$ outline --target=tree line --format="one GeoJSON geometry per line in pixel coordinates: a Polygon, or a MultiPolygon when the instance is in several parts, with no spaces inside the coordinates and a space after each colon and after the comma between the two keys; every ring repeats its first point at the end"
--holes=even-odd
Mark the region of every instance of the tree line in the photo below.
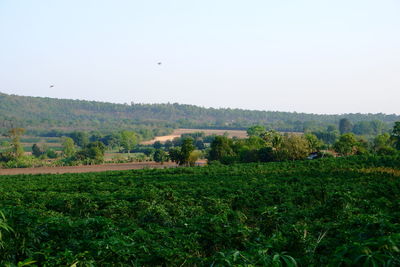
{"type": "Polygon", "coordinates": [[[10,128],[8,124],[13,124],[12,128],[25,128],[28,135],[62,135],[73,130],[98,131],[105,133],[110,133],[116,130],[131,130],[137,132],[142,129],[153,131],[153,135],[159,135],[163,132],[176,128],[243,129],[259,124],[278,131],[294,132],[315,131],[323,130],[329,126],[336,128],[340,119],[347,118],[354,122],[354,134],[378,134],[382,131],[387,131],[392,127],[394,122],[400,120],[400,116],[394,114],[390,115],[382,114],[361,114],[327,115],[270,111],[260,111],[224,108],[226,109],[205,108],[192,105],[186,105],[174,103],[160,104],[142,104],[138,103],[122,104],[117,104],[89,101],[17,96],[0,93],[0,131],[10,128]]]}

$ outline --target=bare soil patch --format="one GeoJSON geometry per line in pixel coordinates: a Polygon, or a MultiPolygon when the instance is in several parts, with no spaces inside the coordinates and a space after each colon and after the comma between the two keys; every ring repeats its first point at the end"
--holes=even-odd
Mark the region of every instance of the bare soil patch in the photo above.
{"type": "Polygon", "coordinates": [[[211,135],[225,135],[223,134],[227,133],[229,137],[247,138],[247,132],[244,130],[234,130],[202,129],[175,129],[171,135],[161,136],[159,136],[151,140],[147,141],[141,142],[141,144],[152,144],[157,141],[159,141],[163,143],[169,140],[173,140],[174,138],[179,137],[183,134],[189,133],[204,132],[206,136],[211,135]]]}
{"type": "MultiPolygon", "coordinates": [[[[178,165],[172,162],[165,162],[164,164],[153,162],[134,162],[132,163],[113,163],[97,165],[75,166],[49,167],[23,168],[4,169],[0,169],[0,175],[7,175],[30,174],[52,174],[75,173],[98,172],[110,171],[133,170],[137,169],[154,168],[169,168],[178,167],[178,165]]],[[[202,166],[206,164],[206,160],[200,160],[195,164],[198,166],[202,166]]]]}

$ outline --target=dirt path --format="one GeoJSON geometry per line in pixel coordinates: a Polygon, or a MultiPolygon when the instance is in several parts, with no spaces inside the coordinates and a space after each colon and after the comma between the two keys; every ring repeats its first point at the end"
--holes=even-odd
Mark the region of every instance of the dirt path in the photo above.
{"type": "Polygon", "coordinates": [[[227,133],[229,137],[247,138],[247,132],[243,130],[226,130],[204,129],[175,129],[171,135],[161,136],[156,137],[152,140],[142,142],[141,144],[152,144],[157,141],[159,141],[163,143],[167,141],[168,140],[172,140],[177,137],[179,137],[183,134],[187,133],[204,132],[206,136],[207,135],[223,135],[227,133]]]}

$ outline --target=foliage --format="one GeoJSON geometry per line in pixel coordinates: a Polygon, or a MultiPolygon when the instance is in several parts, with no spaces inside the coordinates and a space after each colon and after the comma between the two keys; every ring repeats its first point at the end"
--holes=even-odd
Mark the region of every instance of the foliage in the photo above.
{"type": "Polygon", "coordinates": [[[154,154],[153,158],[155,162],[163,163],[168,160],[168,155],[164,150],[160,149],[156,149],[154,153],[154,154]]]}
{"type": "Polygon", "coordinates": [[[20,139],[22,135],[25,131],[25,129],[21,128],[13,128],[9,130],[8,135],[10,137],[11,141],[11,154],[13,159],[17,159],[22,157],[24,152],[20,139]]]}
{"type": "Polygon", "coordinates": [[[135,132],[131,131],[123,130],[125,131],[121,131],[120,136],[121,134],[121,139],[120,143],[123,152],[127,152],[129,153],[135,146],[138,142],[138,140],[137,136],[135,132]]]}
{"type": "Polygon", "coordinates": [[[247,135],[250,136],[257,136],[261,137],[266,131],[266,128],[264,126],[260,125],[256,125],[254,126],[253,126],[247,129],[247,135]]]}
{"type": "Polygon", "coordinates": [[[211,148],[207,157],[208,161],[213,161],[218,160],[225,163],[227,162],[229,158],[233,157],[235,154],[232,148],[233,144],[232,140],[225,136],[216,136],[212,142],[211,144],[211,148]]]}
{"type": "Polygon", "coordinates": [[[99,164],[103,162],[104,161],[104,157],[105,147],[103,143],[98,141],[89,143],[86,147],[76,153],[75,156],[76,160],[81,161],[86,164],[99,164]]]}
{"type": "Polygon", "coordinates": [[[192,153],[195,149],[195,147],[193,143],[194,140],[190,137],[188,138],[183,138],[181,147],[177,147],[170,149],[169,154],[170,159],[180,165],[190,165],[194,163],[190,161],[194,159],[194,158],[196,154],[191,155],[192,153]]]}
{"type": "Polygon", "coordinates": [[[357,156],[306,161],[221,165],[202,167],[54,175],[0,176],[0,207],[13,231],[2,231],[3,246],[0,250],[0,265],[4,266],[35,261],[38,266],[138,266],[371,266],[399,266],[400,207],[398,203],[400,196],[400,155],[392,156],[357,156]]]}
{"type": "Polygon", "coordinates": [[[64,157],[72,157],[76,152],[75,144],[73,139],[69,137],[63,137],[62,140],[62,149],[64,157]]]}
{"type": "MultiPolygon", "coordinates": [[[[116,104],[92,101],[43,98],[39,97],[27,97],[0,93],[0,121],[12,121],[15,125],[26,128],[31,135],[55,136],[60,137],[71,131],[88,131],[93,130],[108,133],[115,131],[125,130],[134,131],[141,135],[143,139],[150,139],[155,135],[159,135],[163,132],[167,134],[174,128],[202,128],[225,129],[245,129],[254,125],[266,126],[272,129],[289,132],[318,131],[322,130],[333,124],[337,125],[340,119],[344,116],[355,124],[364,121],[383,121],[385,129],[394,122],[400,120],[399,115],[368,114],[325,115],[269,111],[262,111],[222,108],[218,109],[173,103],[165,104],[141,104],[137,103],[125,104],[116,104]]],[[[85,143],[80,144],[74,139],[77,145],[83,147],[85,143]]],[[[372,123],[367,130],[373,129],[372,123]]],[[[364,126],[359,129],[364,130],[364,126]]]]}
{"type": "Polygon", "coordinates": [[[341,135],[338,141],[334,144],[334,148],[336,152],[337,152],[341,155],[346,156],[355,154],[357,150],[357,141],[355,135],[352,133],[348,133],[341,135]]]}
{"type": "Polygon", "coordinates": [[[400,121],[397,122],[396,121],[392,131],[391,136],[392,139],[395,145],[396,149],[400,150],[400,121]]]}
{"type": "Polygon", "coordinates": [[[344,134],[349,133],[352,131],[353,127],[353,126],[349,119],[345,118],[344,118],[339,121],[339,128],[340,134],[344,134]]]}
{"type": "Polygon", "coordinates": [[[40,148],[37,144],[33,144],[35,145],[32,145],[32,155],[38,158],[44,154],[44,152],[41,147],[40,148]]]}

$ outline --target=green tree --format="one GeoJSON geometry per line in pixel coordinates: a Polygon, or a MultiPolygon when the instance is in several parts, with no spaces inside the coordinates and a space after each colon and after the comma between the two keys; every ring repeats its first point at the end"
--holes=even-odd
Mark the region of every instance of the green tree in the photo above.
{"type": "Polygon", "coordinates": [[[343,156],[351,155],[356,153],[357,149],[357,141],[355,135],[352,133],[347,133],[340,136],[338,141],[334,143],[334,148],[336,152],[343,156]]]}
{"type": "Polygon", "coordinates": [[[62,148],[63,154],[65,157],[69,157],[73,156],[76,152],[76,150],[74,142],[72,138],[68,137],[63,137],[62,140],[62,148]]]}
{"type": "Polygon", "coordinates": [[[342,133],[342,135],[346,133],[348,133],[352,131],[353,127],[352,123],[346,118],[344,118],[339,121],[339,130],[341,135],[342,133]]]}
{"type": "Polygon", "coordinates": [[[14,159],[18,159],[22,157],[24,153],[24,150],[22,145],[20,141],[21,136],[22,136],[25,131],[25,129],[21,128],[13,128],[9,131],[8,135],[11,139],[11,150],[12,156],[14,159]]]}
{"type": "Polygon", "coordinates": [[[193,151],[195,150],[195,147],[193,143],[194,142],[193,138],[185,138],[182,140],[181,151],[181,161],[183,165],[188,165],[189,163],[189,159],[192,152],[193,151]]]}
{"type": "Polygon", "coordinates": [[[38,158],[41,157],[44,153],[44,152],[37,144],[33,144],[32,149],[32,155],[38,158]]]}
{"type": "Polygon", "coordinates": [[[181,151],[180,147],[173,147],[169,150],[168,155],[169,153],[169,159],[170,157],[171,161],[175,162],[180,165],[181,159],[181,151]]]}
{"type": "Polygon", "coordinates": [[[307,141],[311,152],[319,152],[323,145],[324,145],[322,141],[318,139],[316,135],[309,133],[308,133],[304,135],[304,137],[307,141]]]}
{"type": "Polygon", "coordinates": [[[312,151],[311,151],[308,140],[303,136],[297,135],[287,135],[283,136],[282,142],[278,150],[277,151],[276,156],[277,160],[281,161],[286,160],[299,160],[306,159],[312,151]]]}
{"type": "Polygon", "coordinates": [[[86,164],[93,164],[91,163],[98,164],[103,163],[104,160],[105,146],[102,142],[96,141],[97,142],[92,142],[90,143],[85,147],[81,150],[76,153],[76,159],[81,161],[85,163],[86,164]]]}
{"type": "Polygon", "coordinates": [[[162,163],[162,164],[166,161],[168,160],[168,155],[165,151],[160,149],[156,149],[153,156],[155,162],[162,163]]]}
{"type": "Polygon", "coordinates": [[[165,149],[168,150],[172,147],[173,147],[173,144],[171,140],[167,140],[164,144],[165,149]]]}
{"type": "Polygon", "coordinates": [[[269,130],[271,131],[267,131],[261,136],[265,142],[265,144],[267,147],[271,147],[275,150],[279,148],[281,146],[283,139],[282,135],[274,130],[269,130]]]}
{"type": "Polygon", "coordinates": [[[75,144],[82,148],[86,146],[89,142],[89,136],[87,132],[80,132],[76,131],[74,132],[73,132],[69,135],[73,140],[75,144]]]}
{"type": "Polygon", "coordinates": [[[266,131],[266,128],[264,126],[258,125],[254,125],[256,126],[253,126],[247,129],[247,134],[249,137],[252,136],[259,136],[259,137],[263,135],[266,131]]]}
{"type": "Polygon", "coordinates": [[[218,160],[216,161],[221,161],[225,158],[235,156],[235,154],[232,148],[233,144],[232,140],[225,136],[216,136],[212,142],[211,144],[209,153],[207,157],[208,161],[213,161],[218,160]]]}
{"type": "Polygon", "coordinates": [[[156,141],[155,143],[154,141],[153,147],[156,149],[161,149],[162,147],[162,143],[160,141],[156,141]]]}
{"type": "Polygon", "coordinates": [[[190,138],[183,138],[181,147],[175,147],[170,149],[169,154],[170,159],[180,165],[188,165],[190,164],[189,159],[192,152],[193,150],[194,152],[195,147],[193,144],[194,139],[190,138]]]}
{"type": "Polygon", "coordinates": [[[393,141],[396,149],[399,150],[400,150],[400,120],[399,122],[395,122],[393,129],[391,133],[391,138],[393,141]]]}
{"type": "Polygon", "coordinates": [[[129,153],[136,145],[138,141],[138,139],[136,133],[132,131],[127,131],[125,130],[120,133],[121,139],[120,144],[124,152],[128,152],[129,153]]]}
{"type": "Polygon", "coordinates": [[[46,158],[54,159],[58,157],[58,155],[56,151],[54,149],[50,148],[46,150],[45,155],[48,157],[46,158]]]}
{"type": "Polygon", "coordinates": [[[202,156],[202,152],[198,150],[193,150],[190,154],[188,160],[188,164],[191,166],[195,166],[195,164],[200,157],[202,156]]]}

